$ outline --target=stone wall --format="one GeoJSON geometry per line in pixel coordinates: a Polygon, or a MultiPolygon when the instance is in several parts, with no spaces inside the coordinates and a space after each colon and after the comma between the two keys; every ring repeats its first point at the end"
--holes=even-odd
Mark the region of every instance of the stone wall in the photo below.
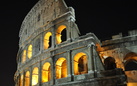
{"type": "MultiPolygon", "coordinates": [[[[125,75],[121,69],[115,69],[108,71],[106,71],[99,55],[97,51],[96,46],[98,43],[100,46],[100,42],[96,36],[92,33],[87,33],[87,34],[83,36],[79,36],[80,33],[78,28],[76,24],[75,23],[75,18],[74,9],[70,7],[67,7],[63,0],[39,0],[38,2],[30,11],[26,16],[23,22],[21,27],[19,37],[20,35],[19,49],[17,57],[17,61],[18,65],[17,70],[15,74],[15,82],[16,86],[25,86],[27,83],[27,86],[62,86],[87,86],[91,85],[98,86],[124,86],[126,85],[125,80],[126,82],[126,78],[125,75]],[[66,32],[65,36],[64,36],[66,40],[62,41],[63,31],[64,29],[66,32]],[[46,36],[47,38],[46,37],[45,39],[45,35],[50,32],[51,34],[50,36],[46,36]],[[50,47],[44,48],[45,42],[46,40],[46,46],[50,45],[50,47]],[[80,68],[87,69],[80,72],[80,68]],[[27,51],[24,55],[23,51],[25,50],[27,51]],[[51,40],[48,39],[51,35],[51,40]],[[30,73],[27,76],[26,73],[30,73]],[[51,42],[50,44],[48,43],[51,42]]],[[[122,52],[122,50],[115,47],[120,46],[120,44],[116,45],[113,45],[119,41],[113,41],[112,45],[110,40],[110,42],[109,42],[104,42],[109,45],[103,45],[104,50],[104,54],[107,53],[107,55],[111,55],[114,54],[114,56],[120,52],[118,51],[122,52]],[[109,51],[107,51],[111,49],[113,50],[109,51]]],[[[115,58],[119,58],[124,54],[119,54],[115,58]]],[[[112,37],[114,38],[118,37],[117,35],[116,37],[112,37]]],[[[118,64],[121,65],[121,63],[118,64]]]]}
{"type": "MultiPolygon", "coordinates": [[[[122,36],[122,33],[121,33],[117,35],[112,36],[112,39],[108,40],[102,42],[102,46],[103,50],[104,51],[100,52],[100,56],[101,54],[104,58],[110,56],[114,58],[115,58],[117,66],[117,68],[123,68],[121,69],[125,70],[125,65],[127,61],[132,59],[136,60],[137,59],[133,58],[137,56],[132,54],[133,55],[129,54],[132,53],[136,54],[137,52],[137,30],[130,30],[132,31],[128,31],[128,35],[126,36],[122,36]],[[130,58],[131,59],[126,59],[126,58],[130,58]]],[[[125,74],[126,72],[128,79],[128,81],[131,85],[132,81],[133,83],[137,83],[136,78],[135,79],[136,75],[133,74],[134,69],[133,71],[125,71],[125,74]]]]}

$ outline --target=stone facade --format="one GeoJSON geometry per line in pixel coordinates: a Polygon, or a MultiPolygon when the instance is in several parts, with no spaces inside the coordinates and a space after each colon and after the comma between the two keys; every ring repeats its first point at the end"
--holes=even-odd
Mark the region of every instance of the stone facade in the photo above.
{"type": "Polygon", "coordinates": [[[117,35],[112,36],[112,39],[111,40],[107,40],[102,42],[102,51],[100,51],[100,57],[101,55],[103,59],[108,56],[110,56],[114,58],[115,58],[116,62],[117,68],[123,68],[121,69],[125,70],[125,72],[128,78],[128,82],[130,82],[127,84],[133,83],[133,85],[127,85],[130,86],[136,86],[137,84],[137,66],[136,68],[137,60],[137,54],[136,56],[137,50],[137,30],[130,30],[132,31],[128,31],[128,35],[124,36],[122,36],[122,33],[121,33],[117,35]],[[128,64],[129,62],[132,62],[136,64],[132,65],[129,64],[129,67],[128,64]],[[128,69],[126,69],[126,67],[127,65],[128,67],[128,69]],[[130,70],[129,68],[130,66],[130,70]],[[132,68],[133,67],[135,68],[132,68]]]}
{"type": "MultiPolygon", "coordinates": [[[[104,65],[101,58],[100,59],[99,53],[101,53],[101,51],[97,51],[97,45],[101,45],[101,44],[97,37],[92,33],[87,33],[87,34],[83,36],[79,36],[80,33],[78,28],[75,22],[75,16],[74,9],[71,7],[67,7],[64,1],[65,0],[39,0],[37,4],[33,7],[25,18],[22,24],[19,35],[20,39],[19,44],[19,49],[17,57],[17,70],[15,74],[14,81],[15,79],[15,86],[71,86],[93,86],[126,86],[126,77],[121,67],[115,69],[109,70],[105,70],[104,65]]],[[[105,52],[107,49],[103,51],[105,52]]]]}

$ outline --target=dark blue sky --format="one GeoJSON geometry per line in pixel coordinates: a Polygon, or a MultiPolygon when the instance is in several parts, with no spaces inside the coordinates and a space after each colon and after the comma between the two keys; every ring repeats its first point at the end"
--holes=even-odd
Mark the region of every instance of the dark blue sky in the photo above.
{"type": "MultiPolygon", "coordinates": [[[[76,14],[76,22],[80,30],[81,34],[82,35],[83,35],[89,32],[93,32],[100,40],[109,39],[110,39],[112,34],[113,35],[117,34],[120,32],[127,34],[127,30],[137,29],[137,4],[136,0],[110,0],[106,1],[102,0],[76,0],[65,0],[68,6],[72,6],[75,10],[76,14]]],[[[15,1],[11,0],[7,1],[6,0],[2,0],[0,4],[0,18],[1,32],[0,36],[1,42],[0,40],[1,48],[0,47],[1,55],[1,61],[0,65],[1,69],[0,74],[0,86],[14,86],[14,84],[13,77],[17,67],[16,66],[16,57],[18,49],[18,44],[19,38],[18,36],[20,27],[23,20],[26,15],[32,7],[38,0],[21,0],[15,1]]]]}

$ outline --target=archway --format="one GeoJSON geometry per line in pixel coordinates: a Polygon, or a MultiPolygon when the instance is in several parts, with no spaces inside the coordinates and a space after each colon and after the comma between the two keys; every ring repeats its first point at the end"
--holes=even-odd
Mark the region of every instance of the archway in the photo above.
{"type": "Polygon", "coordinates": [[[124,59],[125,63],[124,62],[125,69],[125,73],[127,76],[128,81],[127,86],[137,86],[136,79],[137,81],[137,54],[135,52],[131,52],[127,54],[126,55],[124,59]]]}
{"type": "Polygon", "coordinates": [[[124,63],[125,67],[125,71],[137,70],[137,54],[133,52],[131,52],[127,54],[126,55],[124,59],[125,61],[125,65],[124,63]]]}
{"type": "Polygon", "coordinates": [[[50,64],[51,63],[47,62],[43,65],[42,70],[42,82],[46,82],[50,81],[51,77],[51,69],[50,64]]]}
{"type": "Polygon", "coordinates": [[[23,51],[22,59],[22,63],[24,63],[26,60],[26,50],[23,51]]]}
{"type": "Polygon", "coordinates": [[[67,62],[65,58],[59,58],[56,63],[56,79],[64,78],[67,77],[67,62]]]}
{"type": "Polygon", "coordinates": [[[66,26],[65,25],[61,25],[61,27],[60,25],[56,31],[56,43],[59,44],[67,39],[66,34],[66,26]]]}
{"type": "Polygon", "coordinates": [[[135,60],[128,60],[125,64],[125,71],[128,71],[137,70],[137,61],[135,60]]]}
{"type": "Polygon", "coordinates": [[[87,67],[88,64],[87,59],[87,55],[85,53],[81,52],[79,53],[77,53],[74,57],[74,74],[77,75],[88,73],[88,65],[87,67]]]}
{"type": "Polygon", "coordinates": [[[22,74],[20,77],[19,84],[19,86],[23,86],[23,78],[24,78],[22,74]]]}
{"type": "Polygon", "coordinates": [[[106,70],[111,70],[116,68],[116,66],[115,59],[112,57],[106,57],[108,58],[104,59],[104,65],[106,70]]]}
{"type": "Polygon", "coordinates": [[[30,86],[30,72],[28,70],[25,75],[25,86],[30,86]]]}
{"type": "Polygon", "coordinates": [[[27,55],[28,53],[28,55],[29,60],[32,56],[32,45],[29,45],[27,55]]]}
{"type": "Polygon", "coordinates": [[[33,69],[32,76],[32,86],[36,86],[34,85],[38,84],[38,67],[36,67],[33,69]]]}
{"type": "Polygon", "coordinates": [[[47,48],[51,47],[51,39],[52,33],[51,32],[47,32],[44,37],[44,49],[49,49],[47,48]]]}

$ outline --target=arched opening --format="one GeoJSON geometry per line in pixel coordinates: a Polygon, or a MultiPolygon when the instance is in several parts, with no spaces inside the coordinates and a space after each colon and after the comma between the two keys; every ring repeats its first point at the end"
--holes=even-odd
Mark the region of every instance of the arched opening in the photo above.
{"type": "Polygon", "coordinates": [[[125,71],[128,71],[137,70],[137,61],[135,60],[128,60],[125,64],[125,71]]]}
{"type": "Polygon", "coordinates": [[[32,56],[32,45],[29,45],[28,50],[27,54],[28,52],[28,56],[29,60],[32,56]]]}
{"type": "Polygon", "coordinates": [[[61,33],[61,37],[62,43],[64,40],[65,42],[67,38],[66,34],[67,36],[66,29],[64,28],[61,33]]]}
{"type": "Polygon", "coordinates": [[[64,78],[67,77],[67,62],[65,58],[59,58],[56,63],[56,79],[64,78]]]}
{"type": "Polygon", "coordinates": [[[116,68],[116,66],[115,59],[112,57],[106,57],[108,58],[104,59],[104,65],[106,70],[111,70],[116,68]]]}
{"type": "Polygon", "coordinates": [[[136,79],[137,81],[137,54],[135,52],[131,52],[127,54],[126,55],[124,59],[125,64],[124,62],[125,69],[125,73],[127,77],[128,82],[127,85],[128,86],[137,86],[136,79]]]}
{"type": "Polygon", "coordinates": [[[87,55],[84,53],[81,52],[77,54],[74,56],[74,74],[77,75],[88,73],[88,68],[87,63],[88,65],[87,59],[87,55]]]}
{"type": "Polygon", "coordinates": [[[125,71],[137,70],[137,54],[133,52],[131,52],[127,54],[124,59],[125,63],[125,71]]]}
{"type": "Polygon", "coordinates": [[[21,75],[20,78],[19,82],[20,80],[19,85],[19,86],[23,86],[23,75],[21,75]]]}
{"type": "Polygon", "coordinates": [[[22,59],[22,63],[24,63],[26,60],[26,50],[23,51],[22,59]]]}
{"type": "Polygon", "coordinates": [[[124,58],[125,61],[133,59],[131,60],[137,60],[137,54],[133,52],[131,52],[127,54],[126,55],[124,58]]]}
{"type": "Polygon", "coordinates": [[[56,32],[56,40],[57,44],[59,44],[67,39],[66,34],[67,36],[66,31],[66,26],[64,25],[60,25],[62,26],[59,26],[56,32]]]}
{"type": "Polygon", "coordinates": [[[42,81],[43,83],[46,82],[50,81],[51,77],[51,67],[49,62],[47,62],[43,65],[42,70],[42,81]]]}
{"type": "Polygon", "coordinates": [[[51,47],[51,39],[52,33],[51,32],[47,32],[44,37],[44,49],[49,49],[47,48],[51,47]]]}
{"type": "Polygon", "coordinates": [[[30,86],[30,72],[28,70],[25,75],[25,86],[30,86]]]}
{"type": "Polygon", "coordinates": [[[34,85],[38,84],[38,68],[36,66],[33,70],[32,75],[32,86],[36,86],[34,85]]]}

